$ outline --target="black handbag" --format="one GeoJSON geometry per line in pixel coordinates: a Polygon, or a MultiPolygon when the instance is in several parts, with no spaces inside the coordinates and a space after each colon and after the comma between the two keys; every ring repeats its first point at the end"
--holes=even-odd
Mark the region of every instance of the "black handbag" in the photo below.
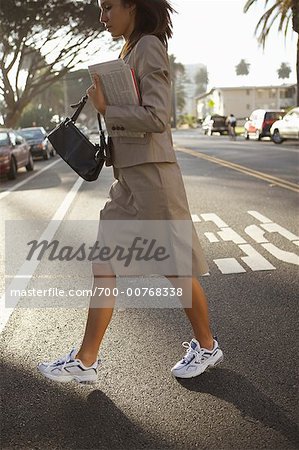
{"type": "Polygon", "coordinates": [[[55,150],[74,171],[86,181],[93,181],[97,179],[102,169],[105,162],[110,156],[108,146],[106,142],[104,132],[102,128],[100,113],[97,114],[100,137],[100,144],[94,144],[76,127],[75,123],[79,115],[86,103],[88,96],[83,96],[80,102],[70,106],[77,109],[71,117],[67,118],[63,121],[53,130],[48,134],[48,138],[55,150]]]}

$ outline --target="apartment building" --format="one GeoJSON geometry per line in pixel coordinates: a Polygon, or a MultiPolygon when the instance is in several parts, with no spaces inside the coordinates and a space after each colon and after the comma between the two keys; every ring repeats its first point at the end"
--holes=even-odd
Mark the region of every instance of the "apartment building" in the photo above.
{"type": "Polygon", "coordinates": [[[278,86],[255,86],[233,87],[215,87],[208,92],[196,97],[197,118],[202,119],[207,115],[213,113],[227,116],[232,113],[240,119],[248,117],[253,110],[258,109],[284,109],[292,107],[296,104],[296,94],[297,84],[285,84],[278,86]]]}

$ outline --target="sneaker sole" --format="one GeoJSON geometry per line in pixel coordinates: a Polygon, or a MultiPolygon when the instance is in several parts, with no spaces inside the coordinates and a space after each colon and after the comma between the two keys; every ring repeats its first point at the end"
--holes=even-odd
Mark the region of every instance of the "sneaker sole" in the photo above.
{"type": "Polygon", "coordinates": [[[200,370],[201,371],[195,372],[188,372],[180,374],[176,374],[172,372],[172,375],[176,378],[192,378],[200,375],[206,371],[210,369],[216,368],[219,364],[223,362],[224,359],[222,351],[221,350],[221,354],[216,361],[210,361],[209,363],[205,365],[201,365],[200,370]]]}
{"type": "Polygon", "coordinates": [[[85,378],[78,376],[74,375],[70,376],[57,376],[46,373],[43,372],[38,369],[41,374],[45,377],[53,381],[55,381],[61,383],[65,383],[69,382],[74,381],[81,384],[94,384],[96,383],[98,378],[92,377],[85,377],[85,378]]]}

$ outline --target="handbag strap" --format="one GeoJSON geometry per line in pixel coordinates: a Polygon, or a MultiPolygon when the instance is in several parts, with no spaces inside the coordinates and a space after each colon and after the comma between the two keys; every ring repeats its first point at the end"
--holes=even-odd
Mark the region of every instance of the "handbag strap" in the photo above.
{"type": "MultiPolygon", "coordinates": [[[[106,159],[110,159],[110,146],[107,144],[105,134],[103,128],[102,129],[101,116],[99,112],[97,114],[98,123],[100,138],[100,144],[99,146],[106,159]]],[[[69,105],[73,108],[77,108],[73,115],[72,115],[70,119],[74,124],[78,118],[78,117],[85,105],[88,99],[88,95],[84,95],[78,103],[69,105]]]]}
{"type": "Polygon", "coordinates": [[[73,108],[77,108],[73,115],[71,116],[70,120],[75,123],[78,118],[78,117],[85,105],[88,99],[88,96],[86,95],[84,96],[83,96],[79,102],[75,104],[73,104],[69,105],[73,108]]]}

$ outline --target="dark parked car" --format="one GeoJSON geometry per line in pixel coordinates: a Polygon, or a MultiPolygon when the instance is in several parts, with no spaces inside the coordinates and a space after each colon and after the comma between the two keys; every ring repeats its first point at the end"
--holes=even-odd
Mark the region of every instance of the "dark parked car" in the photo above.
{"type": "Polygon", "coordinates": [[[24,137],[30,145],[31,151],[33,157],[41,156],[46,160],[50,159],[50,157],[55,155],[56,153],[47,137],[47,133],[43,127],[32,127],[30,128],[24,128],[18,131],[19,134],[24,137]]]}
{"type": "Polygon", "coordinates": [[[228,126],[226,122],[227,117],[216,114],[212,115],[208,115],[204,120],[202,124],[202,129],[204,132],[204,134],[212,135],[214,132],[218,132],[221,134],[227,134],[228,132],[228,126]]]}
{"type": "Polygon", "coordinates": [[[27,171],[32,171],[34,167],[33,159],[31,153],[29,144],[16,132],[12,130],[4,129],[0,129],[0,176],[6,175],[10,179],[16,179],[18,168],[25,167],[27,171]]]}
{"type": "Polygon", "coordinates": [[[252,138],[256,140],[259,140],[264,137],[271,137],[270,129],[273,123],[283,117],[285,113],[283,110],[273,110],[257,109],[252,112],[249,119],[245,122],[244,127],[244,136],[246,140],[252,138]]]}

